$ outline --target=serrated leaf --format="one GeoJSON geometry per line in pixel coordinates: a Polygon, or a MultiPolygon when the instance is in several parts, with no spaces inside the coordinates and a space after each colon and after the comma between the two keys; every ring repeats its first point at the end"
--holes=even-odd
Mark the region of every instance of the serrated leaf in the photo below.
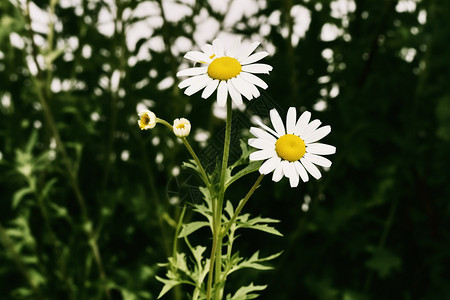
{"type": "Polygon", "coordinates": [[[161,282],[165,284],[164,285],[160,293],[157,298],[158,300],[174,287],[182,283],[182,282],[174,280],[168,279],[164,279],[158,276],[156,276],[156,279],[161,282]]]}
{"type": "Polygon", "coordinates": [[[272,234],[279,236],[283,236],[278,230],[273,227],[268,225],[268,223],[279,223],[279,220],[268,218],[257,217],[252,219],[249,219],[250,215],[246,214],[241,216],[238,219],[238,223],[237,228],[245,228],[263,231],[272,234]]]}
{"type": "Polygon", "coordinates": [[[265,232],[271,234],[279,236],[284,236],[276,229],[266,224],[261,224],[257,225],[245,226],[240,226],[240,228],[245,228],[257,230],[265,232]]]}
{"type": "Polygon", "coordinates": [[[230,300],[241,300],[254,299],[259,296],[257,295],[259,294],[251,294],[256,291],[260,291],[264,290],[267,286],[268,285],[260,286],[256,286],[251,283],[250,285],[239,288],[230,300]]]}
{"type": "Polygon", "coordinates": [[[231,174],[227,179],[225,184],[225,188],[229,187],[234,182],[242,177],[257,171],[260,167],[262,163],[261,161],[256,161],[258,162],[252,162],[250,163],[244,168],[235,174],[231,176],[231,174]]]}
{"type": "Polygon", "coordinates": [[[262,263],[276,258],[281,255],[282,252],[281,252],[262,258],[259,257],[259,251],[257,251],[248,259],[243,261],[232,268],[231,269],[226,275],[231,274],[231,273],[240,269],[247,268],[251,268],[259,270],[268,270],[273,268],[273,267],[265,265],[262,264],[262,263]]]}
{"type": "Polygon", "coordinates": [[[212,213],[210,209],[203,204],[198,204],[194,205],[194,211],[198,212],[207,218],[210,224],[212,224],[212,213]]]}
{"type": "Polygon", "coordinates": [[[231,216],[232,217],[234,213],[234,209],[232,203],[229,201],[227,201],[226,205],[224,211],[225,209],[225,211],[228,215],[231,220],[231,216]]]}
{"type": "Polygon", "coordinates": [[[209,222],[201,221],[197,221],[186,224],[183,224],[182,230],[178,236],[178,238],[181,238],[189,236],[191,234],[199,229],[210,225],[209,222]]]}

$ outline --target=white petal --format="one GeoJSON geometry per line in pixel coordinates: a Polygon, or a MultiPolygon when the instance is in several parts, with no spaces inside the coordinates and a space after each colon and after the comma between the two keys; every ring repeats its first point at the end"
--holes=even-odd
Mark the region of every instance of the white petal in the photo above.
{"type": "Polygon", "coordinates": [[[208,67],[193,67],[195,68],[191,68],[180,71],[176,74],[177,77],[186,76],[193,76],[207,73],[207,71],[208,67]]]}
{"type": "Polygon", "coordinates": [[[263,80],[256,76],[250,73],[244,72],[242,72],[238,75],[243,77],[243,79],[260,87],[264,89],[266,89],[268,86],[263,80]]]}
{"type": "Polygon", "coordinates": [[[253,42],[252,44],[248,45],[242,45],[238,56],[238,60],[239,62],[243,61],[248,58],[251,53],[258,47],[260,43],[258,42],[253,42]]]}
{"type": "Polygon", "coordinates": [[[296,110],[294,107],[290,107],[288,111],[286,120],[287,134],[293,134],[295,128],[296,122],[296,110]]]}
{"type": "Polygon", "coordinates": [[[216,58],[224,56],[224,50],[222,41],[219,39],[215,39],[212,44],[213,44],[214,51],[215,57],[216,58]]]}
{"type": "Polygon", "coordinates": [[[300,161],[302,164],[306,169],[314,178],[319,179],[320,179],[322,175],[321,174],[318,168],[307,159],[304,156],[300,161]]]}
{"type": "Polygon", "coordinates": [[[283,171],[281,163],[280,165],[279,163],[277,167],[276,167],[274,172],[273,173],[272,179],[275,183],[276,182],[280,181],[283,176],[283,171]]]}
{"type": "Polygon", "coordinates": [[[219,84],[219,80],[214,80],[210,81],[204,90],[201,96],[201,97],[205,99],[209,97],[215,90],[219,84]]]}
{"type": "Polygon", "coordinates": [[[305,169],[302,165],[301,165],[299,161],[295,161],[294,163],[295,169],[296,167],[297,172],[305,183],[306,182],[310,179],[309,178],[308,174],[305,169]]]}
{"type": "Polygon", "coordinates": [[[269,74],[269,72],[273,70],[272,66],[265,64],[249,64],[251,65],[246,65],[242,66],[242,71],[253,73],[256,73],[269,74]]]}
{"type": "Polygon", "coordinates": [[[226,103],[227,99],[228,93],[227,83],[225,81],[221,81],[218,87],[217,98],[218,105],[221,107],[224,107],[226,103]]]}
{"type": "Polygon", "coordinates": [[[263,163],[259,169],[259,172],[266,175],[273,171],[281,162],[281,158],[280,158],[276,155],[271,158],[267,160],[263,163]]]}
{"type": "Polygon", "coordinates": [[[313,163],[320,166],[325,167],[330,167],[332,163],[330,160],[324,157],[309,153],[305,153],[304,157],[313,163]]]}
{"type": "Polygon", "coordinates": [[[210,58],[213,54],[214,56],[214,50],[213,46],[209,44],[206,44],[201,47],[201,48],[204,53],[210,58]]]}
{"type": "Polygon", "coordinates": [[[289,161],[284,160],[283,162],[282,160],[283,173],[284,173],[287,178],[288,176],[288,178],[297,176],[298,178],[298,175],[295,169],[294,164],[289,162],[289,161]]]}
{"type": "Polygon", "coordinates": [[[323,138],[331,132],[331,127],[329,126],[325,126],[318,129],[314,132],[308,137],[304,139],[305,143],[312,143],[317,141],[323,138]]]}
{"type": "Polygon", "coordinates": [[[205,53],[198,51],[188,51],[184,56],[185,58],[196,62],[207,63],[211,62],[211,59],[205,53]]]}
{"type": "Polygon", "coordinates": [[[256,118],[255,117],[254,122],[270,133],[277,137],[280,137],[280,135],[272,129],[267,126],[258,119],[256,118]]]}
{"type": "Polygon", "coordinates": [[[252,98],[252,95],[250,91],[247,86],[247,83],[242,79],[238,77],[231,78],[231,80],[232,84],[239,93],[243,95],[249,100],[253,99],[252,98]]]}
{"type": "Polygon", "coordinates": [[[243,78],[242,76],[238,75],[237,77],[241,78],[246,83],[248,88],[252,95],[252,96],[256,98],[260,96],[260,92],[259,91],[253,83],[249,82],[244,79],[243,78]]]}
{"type": "Polygon", "coordinates": [[[260,60],[269,55],[269,53],[265,51],[260,52],[256,53],[241,61],[241,65],[245,65],[253,63],[260,60]]]}
{"type": "Polygon", "coordinates": [[[226,55],[230,57],[236,58],[239,53],[238,53],[241,46],[241,39],[240,37],[236,37],[238,38],[234,39],[232,47],[226,52],[226,55]]]}
{"type": "Polygon", "coordinates": [[[203,75],[201,75],[190,77],[180,82],[178,86],[181,90],[182,89],[189,86],[197,81],[199,77],[206,76],[204,75],[208,76],[207,74],[203,74],[203,75]]]}
{"type": "Polygon", "coordinates": [[[275,150],[275,143],[274,143],[271,141],[266,140],[264,139],[252,138],[248,140],[248,144],[253,147],[259,149],[264,149],[275,150]]]}
{"type": "Polygon", "coordinates": [[[231,82],[231,80],[228,80],[227,83],[228,91],[233,101],[237,106],[241,106],[243,103],[241,94],[235,89],[231,82]]]}
{"type": "Polygon", "coordinates": [[[306,152],[314,154],[322,155],[326,155],[333,154],[336,152],[336,148],[333,146],[325,144],[319,143],[315,143],[307,145],[306,150],[306,152]]]}
{"type": "Polygon", "coordinates": [[[213,79],[209,77],[209,76],[205,74],[205,76],[200,76],[198,79],[198,81],[190,85],[184,92],[186,95],[190,96],[205,87],[209,82],[213,81],[213,79]]]}
{"type": "Polygon", "coordinates": [[[272,109],[271,111],[270,109],[270,118],[273,126],[279,137],[285,135],[285,130],[283,122],[279,114],[276,109],[272,109]]]}
{"type": "Polygon", "coordinates": [[[310,119],[311,115],[312,114],[308,111],[305,111],[300,117],[298,120],[294,130],[294,134],[297,135],[301,132],[308,123],[310,119]]]}
{"type": "Polygon", "coordinates": [[[289,164],[289,168],[292,169],[292,173],[293,172],[291,176],[288,176],[290,182],[290,186],[293,187],[297,187],[299,183],[299,174],[297,172],[293,162],[290,162],[289,164]]]}
{"type": "Polygon", "coordinates": [[[276,156],[276,154],[275,150],[266,149],[264,150],[259,150],[250,154],[249,159],[251,161],[259,160],[263,160],[276,156]]]}
{"type": "Polygon", "coordinates": [[[304,126],[304,130],[301,130],[299,134],[300,138],[301,138],[304,140],[308,139],[316,130],[321,124],[321,121],[317,119],[315,119],[305,127],[304,126]]]}
{"type": "Polygon", "coordinates": [[[251,127],[250,129],[250,133],[251,133],[255,136],[261,139],[264,139],[272,142],[275,143],[277,139],[273,136],[271,135],[267,132],[259,128],[255,127],[251,127]]]}

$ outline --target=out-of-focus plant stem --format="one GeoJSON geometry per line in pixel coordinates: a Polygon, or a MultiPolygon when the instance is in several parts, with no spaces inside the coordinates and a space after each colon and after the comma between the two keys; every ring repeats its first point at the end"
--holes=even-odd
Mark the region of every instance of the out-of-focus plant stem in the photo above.
{"type": "Polygon", "coordinates": [[[35,183],[31,180],[29,180],[29,184],[33,190],[35,197],[36,197],[41,214],[44,220],[45,227],[49,234],[52,246],[53,246],[54,254],[61,273],[61,278],[69,294],[69,299],[75,300],[75,296],[74,291],[67,277],[66,270],[63,259],[61,255],[61,243],[51,226],[50,216],[44,201],[44,197],[37,191],[35,183]]]}
{"type": "Polygon", "coordinates": [[[0,222],[0,241],[3,245],[6,250],[11,256],[18,268],[22,274],[38,300],[42,300],[44,299],[41,291],[39,287],[33,282],[29,273],[26,267],[19,254],[15,251],[13,243],[10,239],[6,233],[4,227],[0,222]]]}
{"type": "MultiPolygon", "coordinates": [[[[88,242],[98,269],[100,278],[103,283],[106,281],[106,274],[103,267],[102,260],[98,245],[92,227],[92,223],[89,218],[84,198],[81,192],[79,185],[78,180],[63,142],[61,138],[50,108],[48,104],[48,97],[51,95],[46,95],[46,91],[50,91],[49,83],[50,85],[52,78],[52,69],[48,67],[46,84],[42,82],[39,78],[42,78],[42,72],[37,59],[38,49],[33,40],[33,33],[31,25],[30,8],[30,1],[26,0],[26,4],[25,19],[27,23],[30,37],[30,42],[32,46],[32,55],[38,71],[37,76],[31,75],[31,78],[35,86],[38,98],[41,104],[45,119],[50,130],[55,140],[57,149],[62,156],[63,162],[65,166],[69,181],[81,210],[82,219],[83,223],[83,227],[86,232],[88,238],[88,242]]],[[[54,29],[52,25],[49,29],[52,33],[48,36],[52,36],[51,40],[48,40],[48,53],[52,53],[53,49],[53,31],[54,29]]],[[[109,289],[105,286],[105,292],[107,299],[111,299],[109,289]]],[[[49,11],[53,14],[49,16],[51,20],[54,17],[54,7],[49,11]]],[[[56,2],[52,0],[50,4],[54,6],[56,2]]]]}

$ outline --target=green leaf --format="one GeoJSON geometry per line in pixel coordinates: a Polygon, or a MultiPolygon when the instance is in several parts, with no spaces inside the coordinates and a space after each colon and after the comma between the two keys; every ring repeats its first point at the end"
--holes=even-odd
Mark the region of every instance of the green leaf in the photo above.
{"type": "Polygon", "coordinates": [[[244,176],[257,171],[260,167],[262,163],[261,161],[256,161],[258,162],[253,162],[249,163],[246,167],[241,170],[234,175],[233,175],[226,179],[225,188],[229,187],[229,186],[237,180],[244,176]]]}
{"type": "Polygon", "coordinates": [[[12,209],[16,209],[22,200],[26,195],[31,194],[35,191],[29,187],[27,187],[19,190],[14,193],[11,206],[12,206],[12,209]]]}
{"type": "Polygon", "coordinates": [[[161,282],[165,284],[164,285],[160,293],[157,298],[158,300],[174,287],[182,283],[181,281],[169,279],[164,279],[158,276],[156,276],[156,279],[161,282]]]}
{"type": "Polygon", "coordinates": [[[242,226],[240,227],[243,228],[247,228],[262,231],[271,234],[279,236],[284,236],[276,229],[266,224],[258,224],[260,225],[242,226]]]}
{"type": "Polygon", "coordinates": [[[268,225],[268,223],[277,223],[280,221],[279,220],[268,218],[257,217],[249,220],[250,214],[246,214],[241,216],[238,218],[238,223],[237,228],[245,228],[263,231],[272,234],[279,236],[283,236],[278,230],[273,227],[268,225]]]}
{"type": "Polygon", "coordinates": [[[234,209],[232,203],[229,201],[227,201],[225,209],[224,209],[227,214],[228,214],[230,219],[232,218],[230,217],[232,217],[234,213],[234,209]]]}
{"type": "Polygon", "coordinates": [[[236,292],[231,298],[227,297],[227,299],[232,300],[241,300],[254,299],[258,297],[258,294],[254,294],[253,292],[257,291],[261,291],[265,289],[268,285],[260,286],[256,286],[251,283],[250,285],[239,288],[236,292]]]}
{"type": "Polygon", "coordinates": [[[273,267],[265,265],[262,264],[262,263],[276,258],[281,255],[282,252],[277,253],[273,255],[263,258],[259,258],[259,251],[257,251],[248,259],[234,266],[227,274],[227,275],[231,273],[240,269],[246,268],[250,268],[260,270],[266,270],[273,269],[273,267]]]}
{"type": "Polygon", "coordinates": [[[183,224],[182,230],[178,236],[178,238],[182,238],[188,236],[199,229],[210,225],[210,223],[209,222],[201,221],[197,221],[186,224],[183,224]]]}
{"type": "Polygon", "coordinates": [[[397,256],[391,252],[385,249],[369,249],[370,252],[372,252],[372,258],[364,264],[369,268],[377,272],[381,278],[385,278],[391,274],[393,270],[397,270],[401,268],[401,258],[397,256]]]}
{"type": "Polygon", "coordinates": [[[53,187],[56,182],[58,181],[57,178],[52,178],[54,179],[49,180],[42,189],[41,194],[42,197],[44,198],[48,195],[50,191],[53,187]]]}

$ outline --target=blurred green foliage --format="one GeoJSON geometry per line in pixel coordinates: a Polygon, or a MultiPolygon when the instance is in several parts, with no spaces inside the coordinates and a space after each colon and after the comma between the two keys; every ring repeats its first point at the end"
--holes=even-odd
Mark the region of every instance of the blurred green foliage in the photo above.
{"type": "MultiPolygon", "coordinates": [[[[191,120],[194,130],[201,129],[212,137],[221,131],[224,123],[212,113],[214,98],[204,100],[197,94],[192,97],[184,96],[177,87],[176,73],[183,62],[183,51],[176,50],[175,43],[181,37],[194,42],[200,14],[217,20],[219,30],[242,35],[246,39],[262,40],[263,48],[273,48],[273,55],[265,61],[274,67],[272,74],[264,78],[269,87],[266,93],[283,109],[294,106],[316,112],[312,114],[333,129],[326,142],[337,147],[332,166],[322,179],[291,190],[286,179],[275,185],[268,177],[245,209],[252,214],[282,220],[276,227],[285,238],[243,232],[235,246],[248,256],[261,248],[262,255],[284,251],[273,263],[275,270],[266,272],[243,271],[237,276],[230,276],[230,291],[248,283],[269,284],[261,299],[450,299],[449,181],[450,125],[450,26],[448,17],[450,2],[442,0],[418,1],[339,1],[351,10],[336,18],[336,1],[312,0],[253,1],[256,13],[244,16],[232,25],[225,25],[226,10],[215,9],[208,1],[149,1],[151,10],[139,1],[81,1],[76,6],[42,0],[30,1],[1,0],[0,8],[0,299],[155,299],[162,286],[154,277],[165,271],[156,265],[170,257],[174,230],[182,206],[168,201],[168,184],[173,178],[173,169],[187,159],[188,155],[174,137],[161,127],[141,133],[137,125],[136,106],[142,102],[167,121],[183,116],[191,120]],[[130,28],[151,16],[161,21],[146,37],[138,40],[134,48],[126,47],[130,28]],[[54,26],[53,35],[29,24],[27,6],[55,14],[54,24],[35,19],[48,28],[54,26]],[[310,23],[305,35],[296,43],[294,26],[303,19],[293,18],[293,12],[299,8],[309,11],[310,23]],[[171,21],[161,10],[168,2],[191,8],[181,20],[171,21]],[[113,33],[107,36],[99,31],[100,14],[111,10],[113,33]],[[324,24],[335,25],[339,33],[335,39],[321,39],[324,24]],[[162,40],[161,47],[150,47],[148,42],[154,38],[162,40]],[[169,87],[161,87],[164,79],[169,87]],[[142,14],[130,14],[134,9],[142,14]]],[[[250,176],[227,191],[229,199],[240,199],[255,180],[250,176]]],[[[183,299],[187,292],[179,288],[167,298],[183,299]]],[[[204,143],[191,138],[196,148],[201,149],[204,143]]],[[[196,233],[199,240],[209,237],[200,230],[196,233]]]]}

